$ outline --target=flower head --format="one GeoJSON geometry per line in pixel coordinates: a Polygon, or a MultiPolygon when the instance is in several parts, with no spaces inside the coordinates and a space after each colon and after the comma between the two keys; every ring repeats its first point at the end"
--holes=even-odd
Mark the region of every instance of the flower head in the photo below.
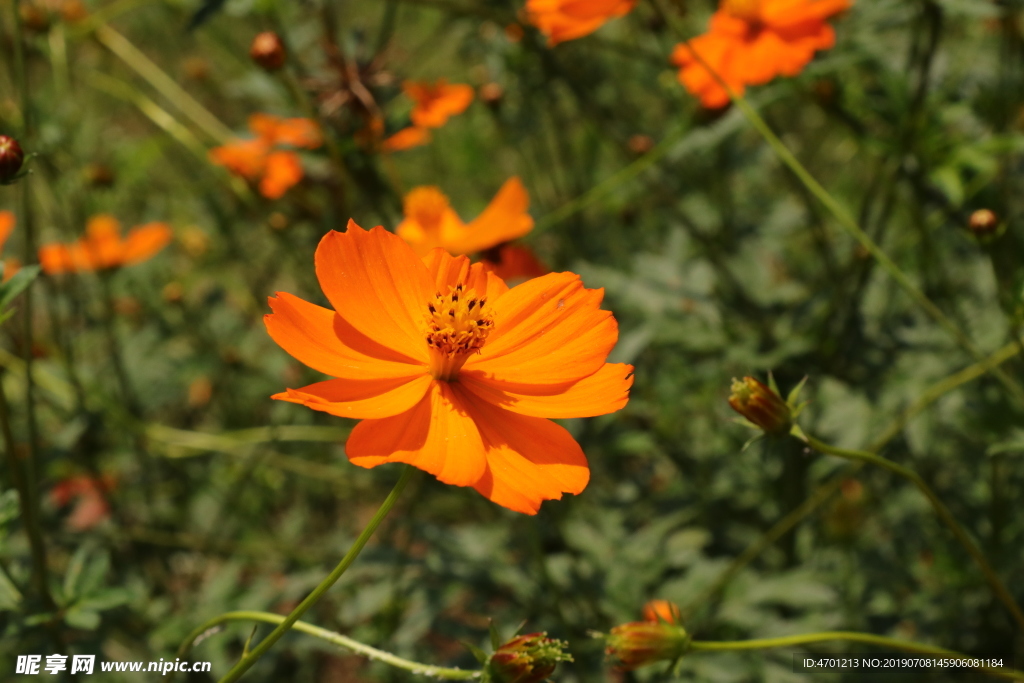
{"type": "Polygon", "coordinates": [[[672,661],[684,655],[689,647],[690,637],[682,626],[665,621],[645,621],[641,622],[631,622],[614,627],[606,638],[606,654],[619,670],[631,670],[661,661],[672,661]]]}
{"type": "Polygon", "coordinates": [[[584,417],[611,413],[625,406],[632,381],[632,366],[604,362],[617,339],[617,325],[611,314],[598,308],[604,292],[585,289],[575,273],[552,273],[511,289],[483,266],[436,248],[422,260],[401,238],[379,227],[367,232],[350,221],[346,233],[330,232],[321,240],[315,259],[317,276],[334,312],[285,293],[269,300],[274,313],[264,318],[270,335],[286,351],[309,367],[336,378],[273,396],[338,416],[360,419],[345,446],[350,462],[368,468],[391,462],[406,462],[435,475],[443,483],[472,487],[493,502],[526,514],[535,514],[543,500],[583,491],[590,476],[585,455],[567,431],[546,418],[584,417]]]}
{"type": "Polygon", "coordinates": [[[729,103],[729,94],[705,66],[702,60],[737,94],[742,94],[746,85],[764,84],[779,76],[795,77],[810,62],[816,51],[831,48],[835,41],[834,31],[826,21],[831,17],[849,8],[854,0],[721,0],[718,11],[712,16],[709,32],[675,48],[671,60],[679,69],[679,80],[690,92],[699,97],[704,107],[717,108],[729,103]]]}
{"type": "Polygon", "coordinates": [[[266,31],[256,35],[250,47],[250,58],[258,65],[268,71],[274,71],[283,67],[287,58],[287,53],[283,42],[278,34],[272,31],[266,31]]]}
{"type": "Polygon", "coordinates": [[[246,140],[237,140],[210,150],[210,159],[215,163],[252,182],[257,182],[261,194],[270,199],[280,198],[289,189],[300,181],[304,175],[298,155],[290,150],[281,150],[282,145],[286,147],[316,149],[323,144],[320,129],[313,120],[301,118],[283,118],[261,113],[250,116],[249,128],[257,137],[246,140]]]}
{"type": "Polygon", "coordinates": [[[55,243],[42,246],[38,255],[43,271],[48,274],[112,269],[141,262],[150,258],[165,247],[173,236],[169,226],[158,221],[133,228],[123,240],[120,234],[120,224],[114,217],[107,215],[97,215],[90,219],[86,228],[86,234],[75,243],[68,245],[55,243]]]}
{"type": "Polygon", "coordinates": [[[520,180],[514,177],[505,183],[486,209],[475,219],[468,224],[463,223],[451,207],[448,198],[437,187],[418,187],[407,193],[404,203],[405,218],[395,231],[423,257],[434,248],[440,247],[453,254],[464,254],[482,251],[527,234],[533,227],[533,219],[528,215],[529,197],[520,180]]]}
{"type": "Polygon", "coordinates": [[[793,425],[794,411],[791,405],[779,395],[777,391],[754,378],[748,376],[740,380],[734,379],[732,384],[729,405],[751,423],[769,434],[784,434],[789,433],[793,425]]]}
{"type": "Polygon", "coordinates": [[[8,183],[13,181],[18,177],[24,162],[24,153],[17,140],[11,137],[4,135],[0,135],[0,184],[8,183]]]}
{"type": "Polygon", "coordinates": [[[1001,225],[998,217],[991,209],[983,208],[974,211],[970,216],[968,222],[968,227],[973,234],[978,237],[988,237],[996,233],[1001,225]]]}
{"type": "Polygon", "coordinates": [[[573,661],[571,655],[565,652],[566,642],[548,638],[546,633],[534,633],[516,637],[498,648],[488,661],[485,668],[487,680],[493,683],[540,683],[548,678],[559,662],[573,661]]]}
{"type": "Polygon", "coordinates": [[[634,7],[637,0],[527,0],[526,11],[529,22],[538,28],[548,39],[550,47],[568,40],[576,39],[594,32],[610,19],[627,15],[634,7]]]}

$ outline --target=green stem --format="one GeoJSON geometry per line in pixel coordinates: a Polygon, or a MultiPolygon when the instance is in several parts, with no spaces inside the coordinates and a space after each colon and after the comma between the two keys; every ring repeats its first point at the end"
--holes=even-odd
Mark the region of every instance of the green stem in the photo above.
{"type": "MultiPolygon", "coordinates": [[[[977,658],[947,649],[865,633],[838,631],[831,631],[772,638],[741,641],[691,641],[689,645],[691,651],[735,651],[767,649],[834,641],[856,642],[879,646],[907,652],[939,656],[945,658],[955,658],[970,661],[977,658]]],[[[1024,673],[1016,670],[979,666],[972,667],[994,676],[1014,680],[1024,680],[1024,673]]]]}
{"type": "Polygon", "coordinates": [[[1009,610],[1020,627],[1024,630],[1024,614],[1006,587],[996,574],[979,548],[958,522],[946,506],[915,471],[870,452],[837,448],[808,435],[801,436],[809,446],[821,452],[853,461],[879,466],[910,481],[918,487],[932,505],[938,515],[981,569],[993,591],[1009,610]]]}
{"type": "MultiPolygon", "coordinates": [[[[230,683],[237,680],[290,629],[294,626],[301,616],[313,606],[339,579],[355,560],[378,527],[393,507],[412,476],[414,467],[407,465],[391,492],[350,549],[333,571],[256,647],[244,657],[221,679],[220,683],[230,683]]],[[[186,643],[190,645],[197,635],[207,629],[201,626],[199,631],[190,635],[186,643]]]]}
{"type": "MultiPolygon", "coordinates": [[[[482,672],[442,667],[411,661],[361,643],[338,633],[324,629],[302,621],[296,621],[291,625],[291,629],[307,634],[362,655],[372,660],[379,661],[390,666],[406,670],[418,675],[451,680],[469,680],[479,678],[482,672]]],[[[207,631],[227,622],[234,621],[256,621],[281,625],[286,619],[283,615],[256,611],[237,611],[223,614],[207,622],[193,631],[176,655],[181,659],[187,655],[191,642],[207,631]]]]}
{"type": "MultiPolygon", "coordinates": [[[[845,209],[807,170],[771,129],[764,120],[742,95],[737,94],[691,45],[684,32],[677,28],[673,17],[662,7],[662,0],[651,0],[655,9],[680,35],[683,44],[719,85],[725,89],[734,105],[739,109],[782,161],[815,198],[819,200],[838,222],[864,249],[868,251],[905,292],[968,353],[977,361],[984,361],[984,353],[948,317],[945,313],[922,292],[888,255],[871,238],[845,209]]],[[[991,372],[1020,403],[1024,405],[1024,388],[999,368],[991,368],[991,372]]]]}

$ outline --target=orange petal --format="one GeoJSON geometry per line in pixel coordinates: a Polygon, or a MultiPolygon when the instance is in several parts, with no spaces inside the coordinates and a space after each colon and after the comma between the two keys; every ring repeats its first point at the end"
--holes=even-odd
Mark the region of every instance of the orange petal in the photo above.
{"type": "Polygon", "coordinates": [[[513,177],[504,184],[487,208],[474,220],[463,228],[459,227],[448,228],[442,235],[442,246],[454,253],[471,253],[491,248],[501,243],[521,237],[531,231],[534,225],[533,219],[527,212],[529,205],[529,195],[519,178],[513,177]]]}
{"type": "Polygon", "coordinates": [[[264,139],[252,139],[254,140],[236,141],[211,149],[209,153],[210,159],[213,163],[226,167],[233,173],[253,181],[262,175],[266,166],[267,156],[270,150],[269,144],[264,139]]]}
{"type": "Polygon", "coordinates": [[[475,96],[475,91],[471,86],[463,84],[449,84],[442,79],[433,84],[405,83],[403,87],[408,95],[417,102],[410,115],[413,125],[420,128],[435,128],[443,126],[451,116],[462,113],[472,102],[475,96]]]}
{"type": "Polygon", "coordinates": [[[72,259],[67,246],[62,244],[55,244],[42,245],[38,251],[38,258],[41,266],[44,273],[52,275],[76,271],[75,265],[72,259]]]}
{"type": "Polygon", "coordinates": [[[487,452],[487,471],[474,486],[478,492],[499,505],[527,514],[536,514],[543,500],[560,499],[563,493],[577,494],[583,491],[589,480],[589,469],[586,458],[580,447],[565,429],[549,420],[518,415],[483,401],[466,399],[464,403],[480,430],[487,452]]]}
{"type": "Polygon", "coordinates": [[[433,248],[444,246],[441,235],[464,228],[462,221],[451,208],[448,198],[437,187],[427,186],[415,188],[406,194],[403,203],[404,219],[396,229],[396,233],[412,246],[419,256],[424,256],[433,248]]]}
{"type": "Polygon", "coordinates": [[[390,417],[407,411],[420,402],[434,381],[430,376],[425,373],[413,378],[397,378],[362,380],[334,379],[307,386],[297,390],[290,389],[271,397],[275,399],[304,405],[312,409],[341,417],[361,419],[390,417]]]}
{"type": "Polygon", "coordinates": [[[431,135],[427,129],[414,126],[410,126],[397,132],[385,140],[382,144],[382,150],[389,152],[399,151],[423,145],[430,141],[431,135]]]}
{"type": "Polygon", "coordinates": [[[500,248],[498,262],[482,261],[483,266],[508,283],[518,284],[526,280],[547,274],[551,271],[541,262],[529,247],[518,245],[505,245],[500,248]]]}
{"type": "Polygon", "coordinates": [[[21,262],[19,259],[11,257],[4,260],[3,265],[3,281],[5,282],[11,279],[21,268],[21,262]]]}
{"type": "Polygon", "coordinates": [[[462,370],[459,379],[460,385],[481,399],[515,413],[544,418],[562,418],[589,417],[611,413],[625,407],[629,397],[629,390],[633,383],[633,367],[625,364],[605,364],[598,372],[575,383],[535,385],[511,381],[498,381],[487,378],[482,372],[462,370]]]}
{"type": "Polygon", "coordinates": [[[289,189],[299,182],[303,176],[302,166],[297,155],[293,152],[273,152],[267,156],[265,174],[260,183],[259,188],[262,195],[270,199],[278,199],[289,189]]]}
{"type": "Polygon", "coordinates": [[[478,295],[492,301],[508,291],[508,287],[496,276],[488,272],[483,263],[471,264],[469,258],[464,256],[453,257],[442,249],[435,249],[423,260],[434,280],[435,288],[438,292],[447,293],[449,288],[461,283],[468,288],[474,289],[478,295]]]}
{"type": "Polygon", "coordinates": [[[120,222],[111,215],[102,214],[90,218],[86,227],[86,234],[79,242],[81,253],[92,269],[99,269],[116,267],[122,263],[124,246],[120,236],[120,222]]]}
{"type": "Polygon", "coordinates": [[[339,315],[354,328],[375,342],[400,354],[410,363],[426,363],[428,359],[424,319],[429,302],[436,292],[425,265],[402,239],[380,227],[367,232],[350,220],[346,233],[330,232],[321,241],[315,256],[316,272],[322,289],[339,315]]]}
{"type": "Polygon", "coordinates": [[[167,224],[160,222],[152,222],[135,228],[130,231],[125,241],[122,256],[124,264],[128,265],[147,260],[164,248],[170,241],[173,234],[171,229],[167,224]]]}
{"type": "Polygon", "coordinates": [[[248,123],[249,129],[267,144],[274,144],[278,127],[282,120],[281,118],[270,114],[262,113],[255,113],[249,116],[248,123]]]}
{"type": "Polygon", "coordinates": [[[282,144],[311,149],[315,149],[323,145],[323,138],[318,124],[313,120],[306,118],[290,118],[279,121],[274,132],[274,143],[282,144]]]}
{"type": "Polygon", "coordinates": [[[486,376],[501,381],[514,381],[529,384],[557,384],[578,381],[599,371],[617,339],[617,325],[611,313],[599,309],[604,290],[586,290],[577,274],[569,273],[552,273],[526,282],[510,290],[493,302],[495,326],[480,354],[471,357],[463,368],[468,371],[478,370],[486,376]]]}
{"type": "Polygon", "coordinates": [[[470,416],[463,401],[446,382],[433,382],[431,389],[416,406],[401,415],[377,420],[364,420],[355,427],[346,444],[346,453],[353,464],[369,468],[389,462],[405,462],[434,475],[442,482],[460,486],[475,485],[484,474],[487,464],[484,448],[478,427],[470,416]]]}
{"type": "Polygon", "coordinates": [[[414,365],[389,359],[390,349],[373,349],[364,336],[359,351],[352,347],[351,342],[356,341],[359,333],[344,324],[345,338],[351,343],[347,345],[338,332],[344,322],[335,312],[305,301],[290,294],[281,292],[268,300],[273,312],[263,317],[269,334],[285,351],[308,367],[333,377],[356,380],[403,378],[407,380],[425,372],[425,365],[414,365]]]}
{"type": "Polygon", "coordinates": [[[13,230],[16,222],[15,215],[10,211],[0,211],[0,249],[2,249],[13,230]]]}

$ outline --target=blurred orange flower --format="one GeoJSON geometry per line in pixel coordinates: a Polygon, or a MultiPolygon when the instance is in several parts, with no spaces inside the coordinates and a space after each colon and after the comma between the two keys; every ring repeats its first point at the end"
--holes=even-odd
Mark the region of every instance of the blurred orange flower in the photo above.
{"type": "Polygon", "coordinates": [[[279,146],[284,146],[315,149],[324,144],[318,124],[310,119],[298,118],[286,119],[258,112],[249,117],[249,129],[258,136],[248,140],[238,140],[210,150],[210,157],[213,162],[252,182],[259,181],[259,192],[270,200],[280,198],[289,189],[300,181],[304,175],[298,155],[292,151],[275,150],[279,146]]]}
{"type": "MultiPolygon", "coordinates": [[[[15,226],[16,220],[13,212],[7,211],[0,211],[0,250],[1,252],[15,226]]],[[[2,280],[5,282],[11,278],[20,268],[20,261],[15,258],[8,258],[3,260],[3,275],[2,280]]]]}
{"type": "MultiPolygon", "coordinates": [[[[504,244],[496,249],[495,260],[485,257],[481,262],[485,269],[494,273],[503,280],[517,283],[549,273],[550,271],[537,257],[532,250],[525,246],[504,244]]],[[[485,256],[492,256],[490,252],[485,256]]]]}
{"type": "Polygon", "coordinates": [[[429,142],[431,136],[429,130],[411,126],[397,132],[382,142],[382,147],[386,152],[399,151],[423,145],[429,142]]]}
{"type": "Polygon", "coordinates": [[[466,225],[451,208],[448,198],[438,188],[430,186],[415,188],[406,195],[404,203],[405,218],[395,230],[422,257],[438,246],[454,254],[464,254],[478,252],[527,234],[533,227],[533,220],[527,212],[529,201],[528,193],[519,178],[513,177],[505,183],[485,210],[475,219],[466,225]]]}
{"type": "Polygon", "coordinates": [[[599,308],[604,291],[585,289],[577,274],[552,273],[511,289],[481,265],[436,249],[423,260],[399,237],[379,227],[367,231],[350,222],[346,233],[328,232],[318,247],[314,261],[318,278],[334,312],[283,292],[269,300],[274,313],[264,317],[270,335],[284,350],[309,367],[336,378],[273,396],[338,416],[359,419],[345,447],[350,462],[368,468],[391,462],[405,462],[435,475],[443,483],[472,487],[493,502],[524,514],[536,514],[542,501],[582,492],[590,478],[586,457],[569,432],[546,418],[587,417],[615,412],[625,406],[632,381],[632,366],[604,362],[619,336],[613,315],[599,308]]]}
{"type": "Polygon", "coordinates": [[[38,253],[40,263],[44,272],[48,274],[103,270],[139,263],[150,258],[165,247],[172,238],[171,228],[163,222],[154,222],[132,228],[124,240],[120,234],[121,228],[116,218],[108,215],[98,215],[91,218],[87,225],[86,234],[75,243],[68,245],[56,243],[42,246],[38,253]]]}
{"type": "Polygon", "coordinates": [[[637,0],[527,0],[526,11],[529,22],[538,28],[548,39],[550,47],[568,40],[579,38],[594,32],[610,19],[627,15],[634,7],[637,0]]]}
{"type": "Polygon", "coordinates": [[[742,94],[746,85],[764,84],[779,76],[796,76],[810,62],[816,51],[831,48],[835,41],[834,29],[825,20],[851,7],[853,0],[721,0],[718,11],[712,16],[709,32],[675,48],[671,60],[679,69],[679,81],[708,108],[719,108],[729,103],[729,94],[694,55],[695,50],[736,94],[742,94]]]}
{"type": "Polygon", "coordinates": [[[60,480],[50,491],[50,499],[56,507],[63,507],[75,500],[75,506],[66,521],[69,528],[76,531],[86,530],[95,526],[109,517],[109,506],[104,493],[113,489],[116,483],[113,477],[107,476],[100,478],[84,476],[76,476],[60,480]]]}
{"type": "Polygon", "coordinates": [[[413,125],[402,129],[385,140],[382,147],[385,151],[398,151],[426,144],[430,139],[429,129],[442,127],[451,116],[464,112],[472,102],[475,96],[474,88],[464,84],[450,84],[443,78],[432,84],[412,81],[405,81],[402,86],[405,93],[415,103],[410,116],[413,125]]]}

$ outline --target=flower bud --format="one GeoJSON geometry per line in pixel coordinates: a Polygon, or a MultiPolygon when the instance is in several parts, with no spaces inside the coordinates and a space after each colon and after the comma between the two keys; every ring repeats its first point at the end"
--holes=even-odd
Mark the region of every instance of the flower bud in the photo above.
{"type": "Polygon", "coordinates": [[[784,434],[789,432],[793,424],[793,416],[791,408],[781,396],[772,389],[754,378],[748,376],[740,380],[733,379],[729,401],[730,406],[750,422],[770,434],[784,434]]]}
{"type": "Polygon", "coordinates": [[[661,621],[631,622],[613,628],[606,638],[606,654],[619,670],[631,670],[661,661],[673,661],[684,655],[689,647],[690,638],[685,629],[678,625],[661,621]]]}
{"type": "Polygon", "coordinates": [[[0,184],[10,182],[15,179],[22,167],[24,160],[24,154],[18,142],[13,138],[4,135],[0,135],[0,184]]]}
{"type": "Polygon", "coordinates": [[[989,209],[984,208],[976,210],[972,213],[969,219],[968,226],[972,233],[978,237],[986,237],[996,232],[999,222],[997,215],[989,209]]]}
{"type": "Polygon", "coordinates": [[[274,71],[283,67],[287,57],[286,51],[282,40],[276,33],[268,31],[258,34],[251,43],[250,56],[254,62],[267,71],[274,71]]]}
{"type": "Polygon", "coordinates": [[[499,647],[486,663],[487,679],[493,683],[541,683],[553,672],[560,661],[572,661],[572,656],[565,652],[566,642],[547,638],[547,633],[534,633],[516,637],[499,647]]]}

